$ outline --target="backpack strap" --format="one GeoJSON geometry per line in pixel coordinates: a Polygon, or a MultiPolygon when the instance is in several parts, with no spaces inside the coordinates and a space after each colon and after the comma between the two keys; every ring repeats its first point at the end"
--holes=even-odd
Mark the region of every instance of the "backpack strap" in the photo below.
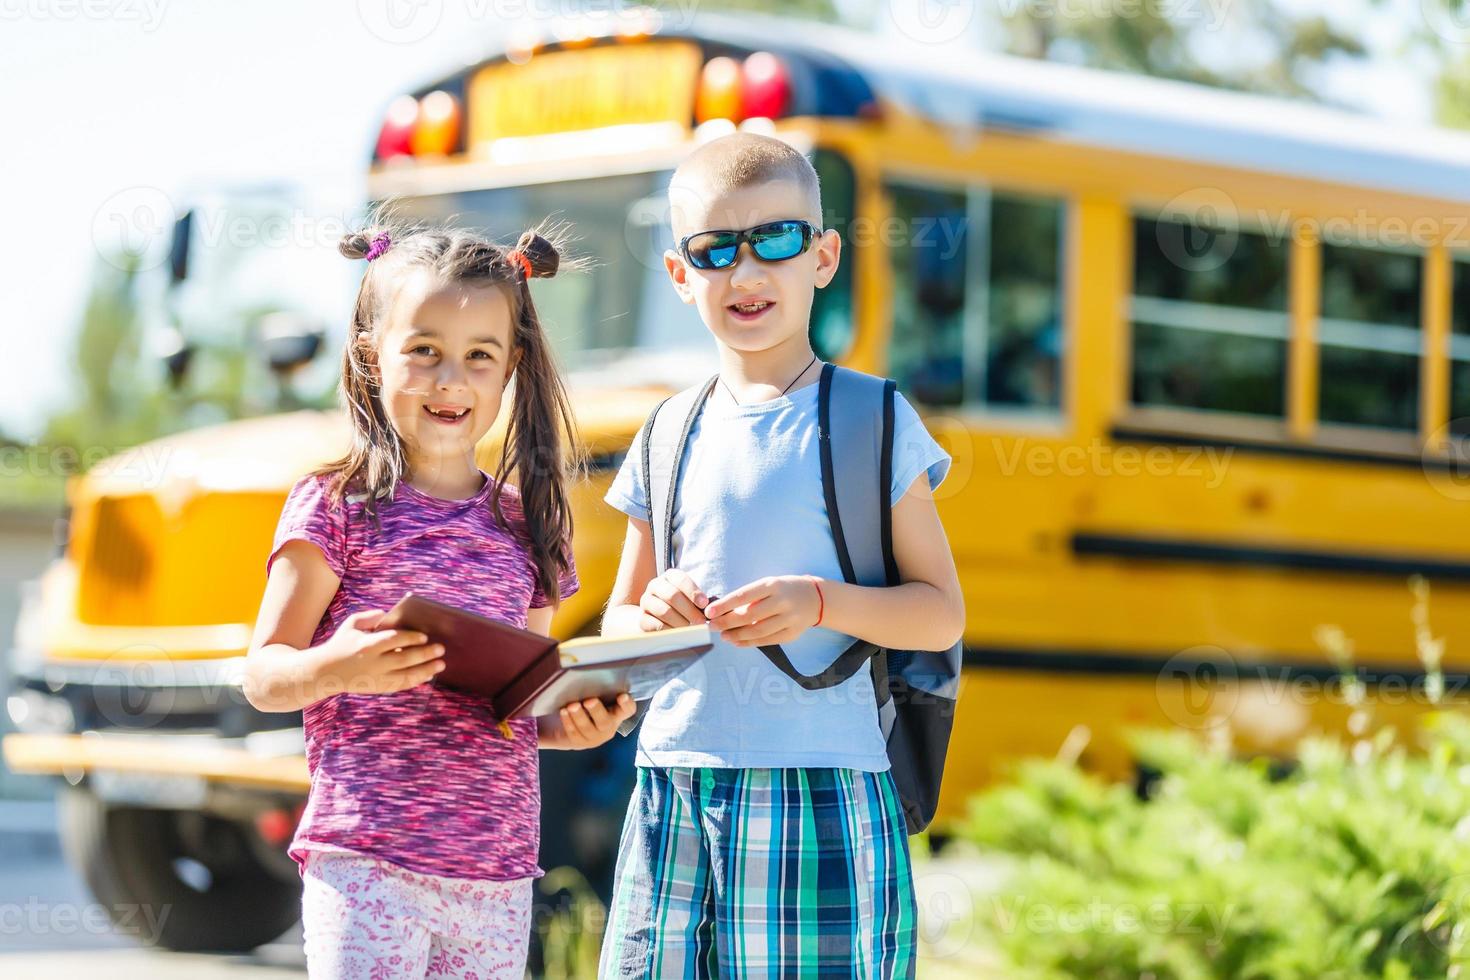
{"type": "Polygon", "coordinates": [[[644,427],[641,457],[643,484],[648,504],[656,561],[656,574],[660,575],[673,566],[672,526],[677,503],[679,475],[691,430],[718,379],[716,374],[702,385],[679,393],[666,399],[653,409],[644,427]]]}
{"type": "MultiPolygon", "coordinates": [[[[702,385],[682,391],[659,402],[651,412],[643,427],[640,460],[642,483],[648,506],[650,527],[654,540],[657,575],[672,567],[672,523],[677,495],[678,474],[693,424],[718,379],[716,374],[702,385]]],[[[640,700],[635,714],[621,723],[617,730],[620,735],[629,735],[639,724],[650,702],[640,700]]]]}
{"type": "MultiPolygon", "coordinates": [[[[883,517],[887,510],[891,477],[882,472],[885,457],[891,470],[892,419],[884,411],[884,380],[829,364],[824,365],[819,383],[818,402],[819,445],[823,488],[828,518],[844,579],[851,584],[881,585],[885,582],[882,541],[883,517]],[[842,513],[856,517],[848,526],[843,524],[842,513]]],[[[836,686],[871,664],[876,681],[880,667],[886,679],[885,651],[868,641],[856,640],[823,671],[808,676],[798,672],[780,644],[758,647],[771,663],[804,690],[818,690],[836,686]]]]}

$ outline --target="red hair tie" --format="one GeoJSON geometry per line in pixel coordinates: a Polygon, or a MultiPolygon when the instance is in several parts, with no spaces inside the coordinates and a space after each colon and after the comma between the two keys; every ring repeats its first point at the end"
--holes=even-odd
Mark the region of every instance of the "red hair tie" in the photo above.
{"type": "Polygon", "coordinates": [[[524,279],[528,279],[532,277],[533,269],[532,264],[528,256],[518,249],[514,249],[506,253],[506,258],[518,264],[522,270],[524,279]]]}

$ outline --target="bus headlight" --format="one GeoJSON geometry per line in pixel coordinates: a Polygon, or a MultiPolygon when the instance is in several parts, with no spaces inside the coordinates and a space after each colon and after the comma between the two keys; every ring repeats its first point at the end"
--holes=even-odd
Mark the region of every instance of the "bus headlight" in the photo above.
{"type": "Polygon", "coordinates": [[[69,734],[75,731],[75,717],[69,702],[64,697],[50,696],[38,691],[25,689],[10,695],[7,699],[7,713],[11,723],[16,731],[29,734],[69,734]]]}

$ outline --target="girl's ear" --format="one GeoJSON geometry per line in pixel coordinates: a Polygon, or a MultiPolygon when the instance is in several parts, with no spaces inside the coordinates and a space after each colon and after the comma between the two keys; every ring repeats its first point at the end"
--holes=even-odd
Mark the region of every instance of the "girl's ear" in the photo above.
{"type": "Polygon", "coordinates": [[[835,275],[839,266],[842,248],[842,239],[837,231],[829,229],[821,233],[815,244],[816,260],[816,268],[815,285],[819,288],[825,288],[831,281],[835,275]]]}
{"type": "Polygon", "coordinates": [[[694,297],[692,289],[688,281],[688,268],[681,254],[674,249],[666,250],[663,257],[667,273],[676,292],[685,304],[694,304],[694,297]]]}

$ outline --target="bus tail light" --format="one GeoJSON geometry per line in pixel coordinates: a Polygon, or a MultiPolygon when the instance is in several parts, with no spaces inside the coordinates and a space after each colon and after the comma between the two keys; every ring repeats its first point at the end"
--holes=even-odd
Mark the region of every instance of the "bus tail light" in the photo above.
{"type": "Polygon", "coordinates": [[[755,52],[746,58],[743,63],[726,56],[715,57],[705,64],[700,80],[696,101],[696,122],[702,124],[713,120],[726,119],[736,123],[753,118],[778,118],[786,112],[790,104],[791,86],[788,70],[781,60],[769,52],[755,52]]]}
{"type": "Polygon", "coordinates": [[[419,112],[419,103],[413,96],[404,95],[395,99],[390,105],[377,141],[376,158],[384,161],[401,156],[408,156],[412,154],[412,139],[419,112]]]}
{"type": "Polygon", "coordinates": [[[788,108],[791,91],[790,80],[785,65],[774,55],[768,52],[755,52],[747,58],[742,67],[743,118],[779,118],[788,108]]]}
{"type": "Polygon", "coordinates": [[[721,56],[712,59],[706,63],[701,74],[696,102],[696,122],[703,123],[715,119],[738,120],[741,107],[741,76],[739,64],[732,58],[721,56]]]}
{"type": "Polygon", "coordinates": [[[433,91],[419,101],[416,121],[413,127],[410,143],[412,154],[416,156],[448,155],[458,148],[461,117],[459,104],[453,95],[443,91],[433,91]]]}

